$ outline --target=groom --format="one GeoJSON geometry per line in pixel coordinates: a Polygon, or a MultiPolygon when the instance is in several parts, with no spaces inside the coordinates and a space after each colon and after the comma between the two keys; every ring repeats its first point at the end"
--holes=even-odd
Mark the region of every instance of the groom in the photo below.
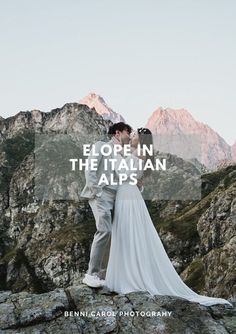
{"type": "Polygon", "coordinates": [[[124,144],[128,144],[130,140],[130,134],[132,129],[129,125],[121,122],[112,125],[109,129],[108,133],[111,137],[110,141],[106,143],[101,141],[96,142],[94,151],[100,155],[94,157],[91,149],[88,160],[95,159],[97,160],[97,171],[89,170],[85,172],[86,184],[80,195],[81,197],[89,199],[89,204],[92,210],[95,219],[97,232],[95,232],[90,253],[90,259],[87,272],[82,282],[91,287],[100,287],[104,285],[105,280],[101,279],[99,276],[102,269],[102,264],[109,251],[111,237],[112,221],[112,217],[111,210],[113,210],[114,202],[118,185],[104,184],[98,185],[101,174],[106,174],[107,180],[111,180],[111,174],[113,174],[114,180],[117,180],[114,171],[108,168],[105,171],[104,164],[104,159],[114,158],[112,152],[110,156],[104,157],[101,153],[101,148],[104,144],[109,145],[114,149],[114,144],[123,146],[124,144]]]}

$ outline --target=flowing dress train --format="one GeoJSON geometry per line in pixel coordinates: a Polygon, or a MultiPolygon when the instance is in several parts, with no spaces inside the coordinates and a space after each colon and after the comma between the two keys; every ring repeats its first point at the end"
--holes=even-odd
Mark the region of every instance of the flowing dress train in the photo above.
{"type": "Polygon", "coordinates": [[[207,306],[215,304],[226,304],[233,305],[226,300],[221,298],[209,297],[197,294],[184,283],[173,266],[165,250],[157,232],[154,226],[143,198],[137,186],[125,182],[118,187],[115,204],[115,209],[113,221],[110,251],[105,281],[105,285],[109,290],[124,294],[135,291],[147,291],[152,295],[166,295],[182,297],[192,302],[197,302],[207,306]]]}

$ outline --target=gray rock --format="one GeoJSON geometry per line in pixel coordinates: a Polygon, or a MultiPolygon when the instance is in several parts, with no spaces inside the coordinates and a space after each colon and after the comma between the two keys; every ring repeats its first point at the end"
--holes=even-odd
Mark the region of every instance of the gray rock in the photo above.
{"type": "Polygon", "coordinates": [[[205,307],[197,303],[192,303],[184,299],[170,296],[152,296],[147,292],[134,292],[127,294],[118,294],[100,289],[93,289],[81,284],[77,286],[70,286],[65,290],[59,289],[43,294],[30,294],[25,292],[9,295],[5,301],[6,293],[1,293],[0,296],[4,302],[0,303],[0,331],[3,333],[109,333],[113,332],[122,333],[163,333],[174,334],[185,333],[196,334],[201,333],[208,334],[217,333],[222,334],[233,333],[235,326],[235,307],[223,305],[216,305],[209,307],[205,307]]]}

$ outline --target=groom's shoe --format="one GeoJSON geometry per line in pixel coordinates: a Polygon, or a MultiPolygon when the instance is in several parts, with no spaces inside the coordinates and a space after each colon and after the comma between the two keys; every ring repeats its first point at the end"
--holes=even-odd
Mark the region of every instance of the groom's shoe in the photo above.
{"type": "Polygon", "coordinates": [[[97,275],[93,275],[85,274],[85,276],[83,280],[82,281],[82,282],[90,287],[95,287],[93,288],[99,287],[103,287],[105,282],[105,280],[100,279],[97,275]]]}

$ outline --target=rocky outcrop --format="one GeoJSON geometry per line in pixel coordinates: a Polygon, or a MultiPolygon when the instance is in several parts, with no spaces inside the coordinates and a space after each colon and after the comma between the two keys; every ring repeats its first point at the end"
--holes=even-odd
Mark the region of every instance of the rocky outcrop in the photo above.
{"type": "MultiPolygon", "coordinates": [[[[45,201],[37,196],[35,183],[40,181],[36,178],[40,173],[39,166],[35,162],[35,156],[33,150],[35,146],[35,136],[38,132],[34,128],[34,122],[27,112],[20,116],[24,117],[22,123],[13,119],[7,119],[3,127],[5,138],[1,145],[0,178],[1,183],[0,192],[1,199],[0,206],[1,215],[0,222],[1,235],[0,240],[1,257],[0,262],[0,288],[12,287],[14,291],[30,290],[40,292],[49,290],[57,286],[65,286],[72,283],[85,267],[88,261],[88,251],[95,228],[91,214],[88,210],[88,204],[80,200],[78,188],[69,188],[67,192],[73,194],[73,201],[67,200],[55,201],[50,197],[45,201]],[[13,127],[17,123],[17,130],[13,127]]],[[[75,140],[80,146],[84,143],[93,142],[98,138],[104,137],[108,124],[97,113],[86,106],[75,104],[66,105],[61,109],[52,111],[41,124],[40,133],[65,133],[75,140]]],[[[45,177],[50,176],[49,166],[45,165],[45,177]]],[[[59,142],[58,153],[65,154],[69,152],[62,149],[59,142]]],[[[56,187],[60,180],[54,178],[52,187],[56,187]]],[[[81,187],[84,183],[78,177],[77,182],[81,187]]],[[[46,156],[45,147],[43,152],[46,156]]]]}
{"type": "Polygon", "coordinates": [[[182,333],[197,334],[201,333],[210,334],[223,334],[234,333],[236,328],[235,307],[223,305],[217,305],[206,307],[196,303],[192,303],[180,298],[168,296],[152,296],[144,292],[133,292],[125,295],[112,293],[104,289],[92,289],[82,284],[78,284],[64,289],[57,289],[48,293],[40,294],[31,294],[24,292],[13,295],[10,291],[0,292],[0,333],[55,333],[136,333],[165,333],[178,334],[182,333]]]}
{"type": "Polygon", "coordinates": [[[235,230],[236,218],[236,166],[234,165],[202,176],[202,198],[200,201],[160,203],[156,203],[159,207],[159,215],[152,211],[153,203],[150,209],[152,216],[160,235],[177,270],[181,275],[185,282],[195,290],[202,294],[220,295],[227,298],[229,291],[231,296],[235,296],[235,289],[234,284],[236,277],[236,273],[234,263],[234,259],[236,255],[235,230]]]}
{"type": "Polygon", "coordinates": [[[151,116],[145,126],[150,129],[156,138],[155,142],[156,148],[161,151],[165,148],[170,153],[175,153],[173,150],[180,148],[179,154],[182,157],[181,153],[189,146],[189,155],[196,146],[195,157],[196,158],[207,167],[211,169],[215,169],[218,163],[222,160],[231,160],[231,148],[217,133],[206,124],[196,121],[186,109],[176,109],[159,107],[151,116]],[[174,147],[176,142],[178,142],[178,148],[174,147]],[[194,146],[192,143],[193,140],[194,146]]]}
{"type": "Polygon", "coordinates": [[[102,116],[105,120],[109,120],[113,122],[114,123],[121,122],[125,122],[124,118],[119,114],[113,111],[107,104],[103,98],[99,95],[94,93],[90,93],[90,94],[83,98],[79,101],[80,104],[84,104],[88,106],[90,109],[94,108],[98,114],[102,116]]]}
{"type": "Polygon", "coordinates": [[[206,291],[210,291],[214,294],[216,290],[222,295],[227,295],[227,291],[232,291],[232,294],[236,295],[236,288],[234,282],[236,275],[234,262],[233,258],[236,257],[236,237],[235,233],[236,229],[236,170],[232,170],[222,182],[216,190],[208,208],[199,219],[197,226],[200,239],[200,253],[202,257],[202,263],[204,263],[205,289],[206,291]],[[220,191],[220,188],[227,189],[226,191],[220,191]]]}

